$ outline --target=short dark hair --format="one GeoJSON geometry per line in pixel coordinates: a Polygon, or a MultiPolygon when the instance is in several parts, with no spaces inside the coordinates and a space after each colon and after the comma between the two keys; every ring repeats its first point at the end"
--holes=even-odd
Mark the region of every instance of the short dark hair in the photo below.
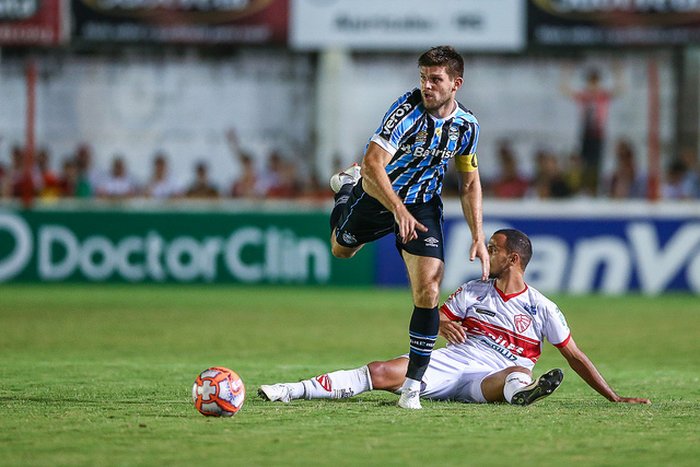
{"type": "Polygon", "coordinates": [[[501,234],[506,237],[506,247],[508,251],[517,253],[520,257],[522,268],[525,269],[531,258],[533,253],[531,241],[526,234],[516,229],[500,229],[492,235],[501,234]]]}
{"type": "Polygon", "coordinates": [[[463,77],[464,69],[464,61],[462,57],[453,47],[444,45],[445,46],[440,46],[434,47],[425,52],[418,58],[418,66],[442,66],[446,67],[447,74],[453,79],[457,77],[463,77]]]}

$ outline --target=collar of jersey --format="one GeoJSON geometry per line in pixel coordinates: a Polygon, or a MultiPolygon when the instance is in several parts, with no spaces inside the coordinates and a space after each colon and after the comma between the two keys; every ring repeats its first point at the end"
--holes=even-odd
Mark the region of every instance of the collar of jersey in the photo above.
{"type": "Polygon", "coordinates": [[[494,287],[497,292],[504,302],[506,302],[515,297],[527,291],[528,287],[526,283],[525,286],[523,290],[510,294],[506,294],[499,289],[496,285],[494,280],[494,287]]]}
{"type": "Polygon", "coordinates": [[[436,117],[429,112],[425,112],[435,121],[443,122],[451,118],[454,118],[459,110],[460,106],[458,102],[454,99],[455,107],[455,108],[453,112],[447,116],[443,118],[440,118],[436,117]]]}

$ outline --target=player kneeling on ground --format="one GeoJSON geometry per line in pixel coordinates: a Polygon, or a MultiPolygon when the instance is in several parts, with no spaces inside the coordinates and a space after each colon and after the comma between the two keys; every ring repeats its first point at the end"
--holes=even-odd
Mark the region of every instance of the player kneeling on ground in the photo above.
{"type": "MultiPolygon", "coordinates": [[[[490,277],[488,281],[475,280],[464,284],[448,298],[440,310],[440,334],[449,341],[446,347],[433,352],[428,368],[421,382],[420,396],[427,399],[478,403],[503,401],[517,405],[528,405],[551,394],[561,383],[563,376],[561,369],[553,369],[533,381],[531,372],[541,353],[541,344],[545,338],[557,347],[570,365],[590,386],[610,401],[648,404],[650,399],[621,397],[611,388],[586,355],[576,346],[563,315],[556,305],[524,281],[524,271],[532,255],[532,248],[529,238],[521,232],[513,229],[503,229],[494,233],[488,244],[490,263],[490,277]]],[[[336,371],[297,383],[284,383],[261,386],[258,392],[265,400],[287,402],[295,399],[346,398],[371,390],[399,391],[405,378],[409,358],[405,355],[388,361],[376,361],[356,369],[336,371]]]]}

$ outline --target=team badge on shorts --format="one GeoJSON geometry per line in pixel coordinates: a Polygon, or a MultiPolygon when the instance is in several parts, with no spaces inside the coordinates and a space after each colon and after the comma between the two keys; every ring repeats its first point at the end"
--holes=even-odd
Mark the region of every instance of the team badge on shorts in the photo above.
{"type": "Polygon", "coordinates": [[[346,232],[342,232],[342,238],[345,243],[349,245],[353,245],[357,243],[357,240],[354,235],[353,236],[350,232],[344,231],[346,232]]]}
{"type": "Polygon", "coordinates": [[[528,315],[523,314],[519,314],[514,317],[514,321],[515,327],[518,332],[522,333],[526,331],[530,325],[532,320],[528,315]]]}

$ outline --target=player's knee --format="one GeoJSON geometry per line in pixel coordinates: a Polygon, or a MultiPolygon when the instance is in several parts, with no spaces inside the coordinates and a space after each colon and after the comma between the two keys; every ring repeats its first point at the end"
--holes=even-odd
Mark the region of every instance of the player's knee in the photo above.
{"type": "Polygon", "coordinates": [[[515,372],[524,373],[530,375],[531,375],[531,371],[528,368],[520,366],[513,366],[515,367],[510,367],[503,371],[507,374],[505,375],[515,372]]]}
{"type": "Polygon", "coordinates": [[[416,305],[427,308],[431,308],[437,305],[440,296],[439,283],[438,281],[431,281],[433,282],[424,283],[415,293],[416,305]]]}
{"type": "Polygon", "coordinates": [[[357,250],[352,249],[336,244],[338,243],[333,243],[331,247],[331,251],[334,257],[343,259],[352,258],[355,254],[357,250]]]}
{"type": "Polygon", "coordinates": [[[398,389],[403,382],[403,377],[389,362],[381,361],[376,361],[368,364],[368,367],[373,388],[377,390],[386,390],[393,391],[398,389]]]}

